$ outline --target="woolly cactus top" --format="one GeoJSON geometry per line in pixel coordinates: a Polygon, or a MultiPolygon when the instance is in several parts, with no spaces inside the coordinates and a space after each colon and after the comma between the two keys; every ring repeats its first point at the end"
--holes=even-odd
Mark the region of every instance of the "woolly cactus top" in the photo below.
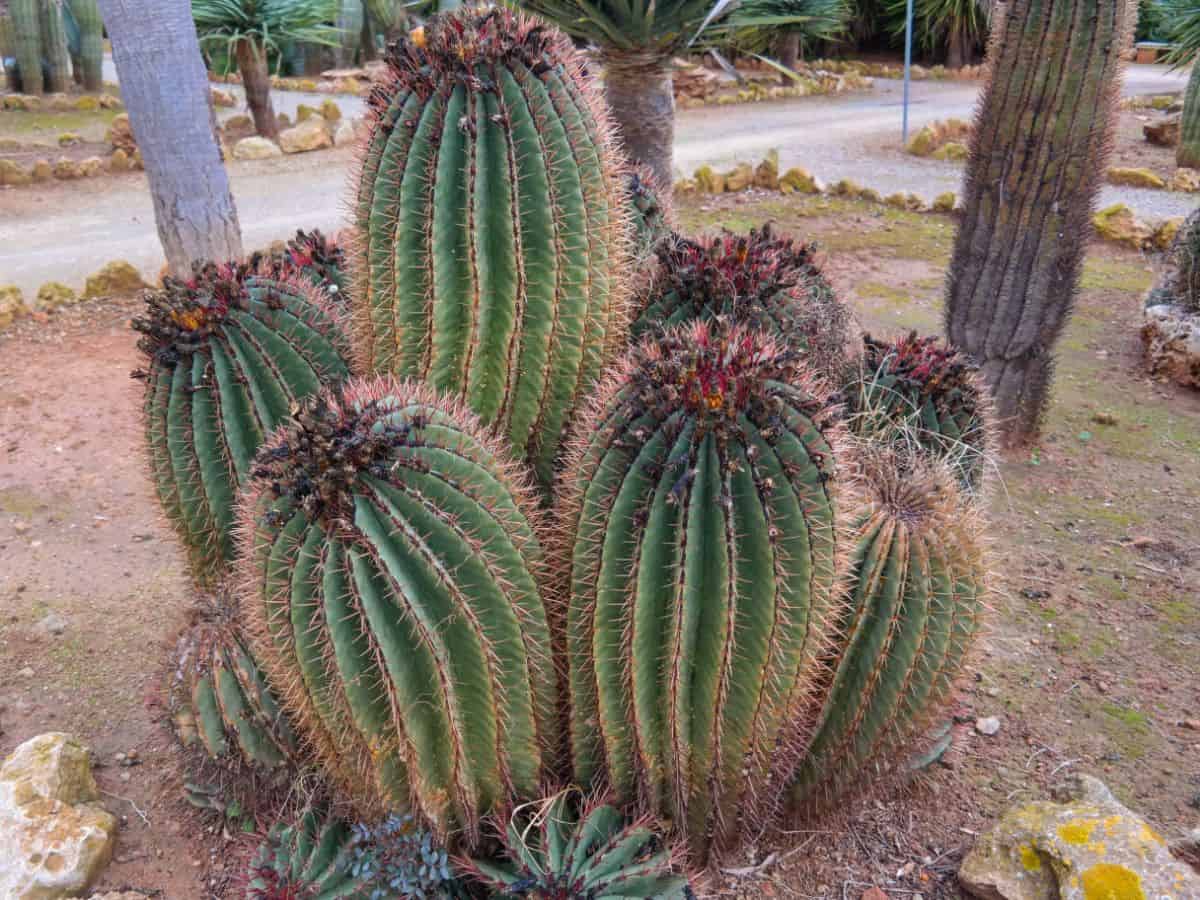
{"type": "Polygon", "coordinates": [[[914,532],[940,534],[945,532],[961,520],[961,496],[947,467],[923,458],[890,450],[863,453],[859,460],[859,485],[866,508],[882,511],[914,532]]]}
{"type": "Polygon", "coordinates": [[[137,344],[140,350],[154,360],[173,354],[186,357],[200,349],[233,308],[245,308],[247,279],[253,276],[253,268],[249,264],[229,263],[219,265],[209,262],[196,265],[191,278],[184,280],[166,276],[161,290],[147,291],[144,297],[147,307],[144,315],[133,318],[132,327],[144,335],[137,344]]]}

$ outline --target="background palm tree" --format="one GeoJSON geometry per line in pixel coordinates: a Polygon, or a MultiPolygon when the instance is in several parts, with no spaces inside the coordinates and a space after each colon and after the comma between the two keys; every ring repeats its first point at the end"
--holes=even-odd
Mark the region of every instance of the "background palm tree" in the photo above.
{"type": "MultiPolygon", "coordinates": [[[[960,68],[969,63],[972,52],[985,43],[988,32],[992,0],[914,0],[914,40],[925,52],[935,53],[945,46],[947,68],[960,68]]],[[[885,0],[885,10],[893,35],[903,36],[906,25],[907,0],[885,0]]]]}
{"type": "MultiPolygon", "coordinates": [[[[754,2],[738,7],[721,24],[717,39],[753,53],[772,53],[780,64],[788,70],[794,70],[803,53],[817,44],[840,38],[847,30],[852,11],[850,0],[754,0],[754,2]],[[742,21],[748,17],[752,24],[743,26],[742,21]]],[[[784,73],[781,78],[785,85],[792,80],[784,73]]]]}
{"type": "Polygon", "coordinates": [[[278,53],[285,42],[320,44],[333,47],[338,45],[341,32],[333,25],[338,15],[338,0],[192,0],[192,14],[202,46],[222,49],[229,58],[236,59],[246,93],[248,105],[258,134],[274,139],[278,136],[279,127],[270,98],[270,83],[267,61],[268,53],[278,53]]]}
{"type": "MultiPolygon", "coordinates": [[[[1200,53],[1200,0],[1159,0],[1154,4],[1155,24],[1164,39],[1174,46],[1166,60],[1179,68],[1194,63],[1200,53]]],[[[1181,132],[1176,161],[1178,166],[1200,169],[1200,65],[1194,65],[1185,92],[1181,123],[1181,132]]]]}

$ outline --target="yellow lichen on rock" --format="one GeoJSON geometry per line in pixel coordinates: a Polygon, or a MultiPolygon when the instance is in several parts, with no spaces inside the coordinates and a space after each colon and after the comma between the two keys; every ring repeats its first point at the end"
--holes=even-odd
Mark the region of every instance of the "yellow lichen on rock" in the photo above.
{"type": "Polygon", "coordinates": [[[1142,889],[1140,876],[1126,866],[1102,863],[1093,866],[1082,873],[1081,880],[1084,900],[1146,900],[1146,895],[1142,889]]]}
{"type": "Polygon", "coordinates": [[[124,297],[131,297],[148,286],[143,280],[138,270],[129,262],[122,260],[116,260],[110,262],[95,273],[87,278],[83,295],[84,299],[113,296],[124,297]]]}

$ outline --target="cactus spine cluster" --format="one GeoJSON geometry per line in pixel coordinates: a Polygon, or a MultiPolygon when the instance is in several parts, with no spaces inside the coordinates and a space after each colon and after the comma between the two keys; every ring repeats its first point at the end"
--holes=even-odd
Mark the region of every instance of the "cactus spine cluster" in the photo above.
{"type": "Polygon", "coordinates": [[[529,459],[542,483],[548,483],[561,436],[575,408],[599,376],[605,352],[622,339],[626,231],[618,161],[595,88],[582,74],[580,58],[564,35],[500,7],[442,15],[396,47],[389,60],[391,81],[371,94],[372,129],[363,154],[354,207],[365,276],[359,302],[360,343],[366,370],[422,379],[440,391],[462,396],[485,423],[508,437],[516,457],[529,459]]]}
{"type": "Polygon", "coordinates": [[[857,511],[850,546],[849,568],[853,586],[851,607],[841,632],[846,638],[835,654],[837,668],[827,693],[819,727],[793,780],[792,801],[798,810],[821,811],[849,790],[876,783],[886,771],[905,765],[904,751],[948,695],[979,622],[984,572],[977,514],[963,498],[948,471],[924,460],[910,461],[886,452],[863,462],[864,503],[857,511]]]}
{"type": "Polygon", "coordinates": [[[162,290],[146,292],[147,311],[132,324],[143,335],[138,346],[146,358],[145,370],[134,373],[145,379],[143,412],[152,473],[161,503],[188,550],[194,571],[203,582],[211,581],[233,557],[236,494],[239,486],[248,477],[256,450],[270,431],[288,418],[292,406],[318,390],[322,383],[346,377],[348,349],[336,315],[298,284],[254,277],[245,266],[206,264],[187,281],[166,278],[162,290]]]}
{"type": "Polygon", "coordinates": [[[773,802],[767,787],[794,765],[801,746],[803,713],[826,651],[825,622],[836,614],[835,562],[838,546],[834,473],[840,434],[828,397],[805,373],[801,355],[758,331],[718,321],[689,323],[635,349],[601,395],[564,477],[560,531],[570,539],[563,555],[570,584],[566,631],[571,713],[570,734],[576,776],[586,785],[603,777],[623,802],[640,801],[678,824],[699,859],[713,843],[730,846],[748,822],[760,821],[773,802]]]}
{"type": "Polygon", "coordinates": [[[329,238],[318,229],[309,232],[298,230],[282,249],[251,259],[251,265],[269,277],[286,280],[296,279],[316,287],[321,295],[343,304],[347,299],[348,276],[344,249],[333,239],[329,238]]]}
{"type": "Polygon", "coordinates": [[[384,378],[314,397],[264,448],[246,499],[244,611],[273,684],[290,686],[286,699],[322,762],[364,811],[413,803],[438,829],[477,828],[479,817],[514,796],[533,796],[541,782],[557,713],[546,617],[537,581],[542,554],[526,511],[525,487],[472,415],[420,386],[384,378]]]}
{"type": "Polygon", "coordinates": [[[650,170],[644,166],[630,167],[625,176],[625,195],[632,231],[634,258],[641,263],[651,256],[656,245],[670,234],[673,227],[673,214],[671,208],[670,195],[659,188],[650,170]]]}

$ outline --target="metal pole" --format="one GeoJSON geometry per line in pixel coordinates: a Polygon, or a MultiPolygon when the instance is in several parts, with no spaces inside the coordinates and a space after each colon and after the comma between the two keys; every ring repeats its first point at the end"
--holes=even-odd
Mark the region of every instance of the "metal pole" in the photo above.
{"type": "Polygon", "coordinates": [[[903,90],[903,113],[902,136],[903,143],[907,146],[908,136],[909,101],[910,92],[912,45],[912,39],[914,8],[914,0],[907,0],[905,44],[905,56],[903,90]]]}

